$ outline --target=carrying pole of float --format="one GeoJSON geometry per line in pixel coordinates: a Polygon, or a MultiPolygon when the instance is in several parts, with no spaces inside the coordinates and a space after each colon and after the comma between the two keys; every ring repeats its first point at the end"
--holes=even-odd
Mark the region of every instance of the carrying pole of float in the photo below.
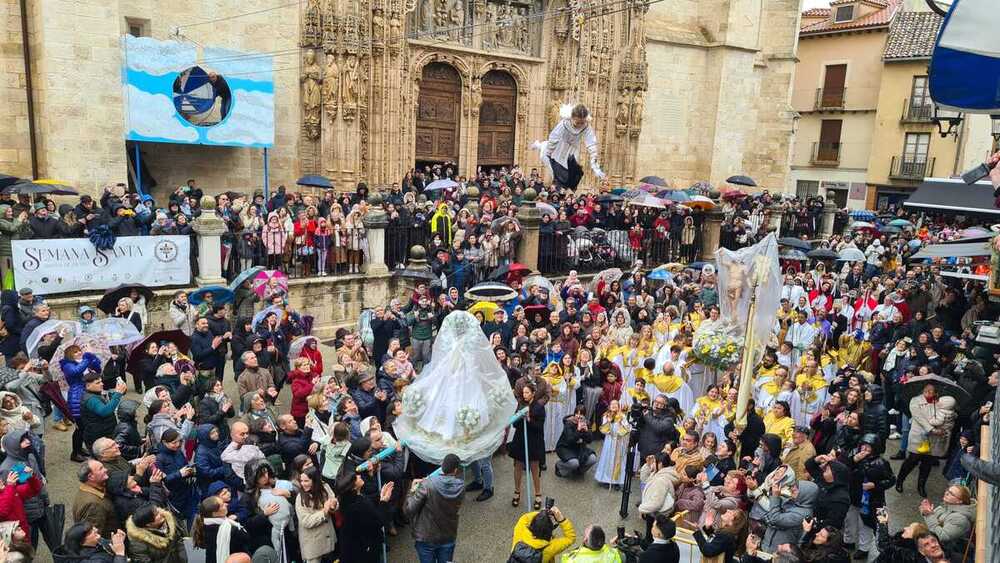
{"type": "MultiPolygon", "coordinates": [[[[740,435],[747,426],[748,406],[751,394],[753,369],[755,362],[754,351],[750,349],[754,338],[754,320],[757,304],[757,295],[758,289],[767,273],[766,260],[765,256],[759,255],[754,260],[750,301],[748,309],[739,376],[738,393],[734,426],[740,435]]],[[[741,441],[736,441],[736,460],[742,456],[741,447],[741,441]]]]}

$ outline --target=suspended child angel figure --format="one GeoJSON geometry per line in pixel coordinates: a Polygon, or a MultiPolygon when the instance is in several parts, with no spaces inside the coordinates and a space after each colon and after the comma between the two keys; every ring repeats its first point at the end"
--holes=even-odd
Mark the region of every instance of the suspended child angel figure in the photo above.
{"type": "Polygon", "coordinates": [[[542,164],[550,170],[556,183],[561,186],[575,191],[585,173],[579,163],[579,148],[582,143],[590,154],[590,166],[597,177],[603,179],[605,174],[600,167],[598,159],[599,147],[595,131],[591,124],[592,118],[587,107],[582,104],[567,104],[560,107],[560,120],[550,132],[547,142],[536,142],[533,147],[539,149],[542,164]]]}

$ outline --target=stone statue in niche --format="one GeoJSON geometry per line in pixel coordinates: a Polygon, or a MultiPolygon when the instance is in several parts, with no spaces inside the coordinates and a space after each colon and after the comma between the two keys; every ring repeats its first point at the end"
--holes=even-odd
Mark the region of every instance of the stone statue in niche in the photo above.
{"type": "Polygon", "coordinates": [[[474,117],[479,115],[480,109],[482,102],[482,92],[481,81],[479,78],[475,78],[472,82],[471,89],[470,112],[474,117]]]}
{"type": "Polygon", "coordinates": [[[449,18],[449,4],[448,0],[435,0],[434,6],[433,28],[435,32],[439,32],[448,26],[449,18]]]}
{"type": "Polygon", "coordinates": [[[615,120],[616,134],[620,136],[624,135],[628,128],[630,119],[628,94],[627,90],[620,93],[618,100],[615,120]]]}
{"type": "Polygon", "coordinates": [[[402,40],[401,31],[401,22],[399,17],[394,14],[390,19],[389,25],[390,33],[390,40],[394,45],[398,42],[402,40]]]}
{"type": "Polygon", "coordinates": [[[631,113],[631,121],[632,137],[638,137],[642,124],[644,109],[644,92],[638,89],[635,93],[631,113]]]}
{"type": "Polygon", "coordinates": [[[385,20],[380,9],[376,9],[373,13],[371,20],[372,37],[373,43],[382,44],[385,38],[385,20]]]}
{"type": "Polygon", "coordinates": [[[309,49],[304,52],[304,60],[301,79],[302,87],[303,123],[306,134],[311,140],[319,137],[320,127],[320,111],[322,100],[320,86],[322,82],[322,70],[315,58],[315,50],[309,49]]]}
{"type": "Polygon", "coordinates": [[[514,25],[512,21],[513,11],[510,5],[501,5],[498,10],[497,21],[496,41],[499,46],[511,48],[515,47],[514,25]]]}
{"type": "Polygon", "coordinates": [[[560,111],[562,103],[559,99],[554,99],[549,103],[546,115],[546,130],[551,131],[559,122],[561,120],[560,111]]]}
{"type": "Polygon", "coordinates": [[[357,106],[359,98],[359,87],[358,58],[354,55],[349,55],[346,60],[345,68],[343,72],[341,85],[344,110],[344,119],[349,120],[354,116],[357,106]]]}
{"type": "Polygon", "coordinates": [[[435,24],[435,14],[436,0],[426,0],[421,7],[420,30],[423,31],[433,31],[435,24]]]}
{"type": "Polygon", "coordinates": [[[481,48],[486,49],[493,49],[497,47],[497,36],[496,23],[497,19],[496,6],[492,4],[488,4],[483,11],[482,25],[484,30],[481,41],[481,48]]]}
{"type": "Polygon", "coordinates": [[[465,22],[465,15],[464,6],[461,0],[454,0],[448,10],[448,25],[451,29],[448,36],[453,40],[458,41],[462,39],[466,34],[462,28],[465,22]]]}
{"type": "Polygon", "coordinates": [[[335,118],[337,113],[339,101],[340,70],[335,53],[329,52],[326,56],[326,67],[324,73],[324,80],[322,90],[324,106],[331,119],[335,118]]]}
{"type": "Polygon", "coordinates": [[[598,74],[600,62],[599,58],[599,54],[596,48],[591,48],[589,57],[588,66],[588,72],[591,77],[594,77],[598,74]]]}
{"type": "Polygon", "coordinates": [[[528,17],[527,10],[521,8],[520,15],[517,19],[518,38],[517,45],[518,50],[525,53],[530,53],[531,49],[530,30],[531,30],[530,21],[528,17]]]}

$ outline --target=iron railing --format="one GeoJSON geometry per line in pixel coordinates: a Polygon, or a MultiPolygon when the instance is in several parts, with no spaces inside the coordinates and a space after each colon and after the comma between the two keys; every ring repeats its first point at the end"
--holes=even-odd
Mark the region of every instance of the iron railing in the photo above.
{"type": "Polygon", "coordinates": [[[255,265],[284,272],[289,278],[341,275],[359,272],[368,257],[366,230],[362,227],[342,229],[328,236],[316,236],[312,234],[296,234],[283,231],[272,231],[244,230],[225,234],[222,238],[223,254],[223,273],[227,280],[231,280],[242,271],[255,265]]]}
{"type": "Polygon", "coordinates": [[[640,231],[611,230],[579,227],[563,231],[543,232],[539,234],[539,270],[544,274],[562,274],[572,270],[584,273],[596,272],[613,267],[628,269],[638,260],[642,260],[646,267],[652,268],[668,262],[694,262],[697,258],[701,240],[701,229],[696,227],[692,237],[666,229],[644,228],[640,231]]]}
{"type": "Polygon", "coordinates": [[[933,115],[933,103],[930,97],[921,97],[917,98],[905,98],[900,121],[904,123],[930,123],[933,115]]]}
{"type": "Polygon", "coordinates": [[[929,158],[925,156],[903,155],[892,157],[889,175],[889,179],[906,180],[922,180],[926,177],[933,176],[935,158],[929,158]]]}
{"type": "Polygon", "coordinates": [[[814,107],[815,110],[821,110],[844,109],[846,98],[846,88],[817,88],[816,93],[814,107]]]}
{"type": "Polygon", "coordinates": [[[838,165],[840,161],[841,143],[837,142],[832,143],[828,142],[814,142],[812,147],[811,160],[811,164],[828,165],[838,165]]]}

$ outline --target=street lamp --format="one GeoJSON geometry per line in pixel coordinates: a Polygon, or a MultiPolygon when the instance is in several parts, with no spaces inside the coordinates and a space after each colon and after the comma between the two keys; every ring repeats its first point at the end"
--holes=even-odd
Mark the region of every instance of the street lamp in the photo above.
{"type": "Polygon", "coordinates": [[[950,110],[943,109],[935,103],[932,116],[931,121],[936,124],[940,135],[943,138],[953,134],[957,136],[958,131],[957,128],[962,122],[964,118],[962,113],[950,110]]]}
{"type": "Polygon", "coordinates": [[[990,114],[991,122],[991,135],[993,139],[995,144],[1000,142],[1000,114],[990,114]]]}

